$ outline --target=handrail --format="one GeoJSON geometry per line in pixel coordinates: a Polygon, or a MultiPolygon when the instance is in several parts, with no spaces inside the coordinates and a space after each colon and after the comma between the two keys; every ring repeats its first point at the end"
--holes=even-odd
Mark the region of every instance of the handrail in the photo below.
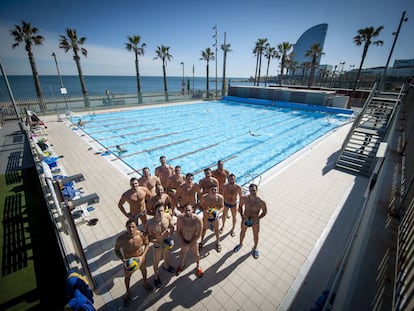
{"type": "Polygon", "coordinates": [[[353,131],[357,125],[358,125],[368,106],[371,101],[371,100],[375,93],[377,87],[377,83],[375,83],[368,97],[367,98],[361,111],[357,116],[354,121],[352,126],[347,135],[342,145],[341,150],[343,150],[347,144],[351,136],[353,131]]]}
{"type": "MultiPolygon", "coordinates": [[[[404,94],[403,90],[405,90],[406,86],[404,83],[401,87],[400,91],[396,99],[395,100],[396,105],[398,105],[398,104],[401,100],[402,95],[404,94]]],[[[392,121],[396,109],[393,109],[393,110],[386,125],[386,129],[388,129],[389,126],[392,121]]]]}

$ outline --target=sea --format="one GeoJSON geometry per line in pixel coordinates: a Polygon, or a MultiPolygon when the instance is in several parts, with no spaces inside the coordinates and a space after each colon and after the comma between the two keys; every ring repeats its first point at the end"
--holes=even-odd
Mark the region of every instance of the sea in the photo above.
{"type": "MultiPolygon", "coordinates": [[[[117,76],[85,75],[84,77],[87,90],[89,96],[105,96],[107,91],[115,96],[118,95],[137,94],[137,85],[136,76],[117,76]]],[[[15,100],[36,99],[35,87],[32,75],[9,75],[7,78],[15,100]]],[[[41,75],[39,77],[44,98],[55,98],[61,96],[61,83],[58,75],[41,75]]],[[[159,94],[164,92],[163,76],[141,76],[140,81],[143,94],[159,94]]],[[[67,96],[72,97],[78,97],[82,96],[80,81],[78,76],[66,76],[61,76],[63,85],[67,92],[67,96]]],[[[184,77],[185,92],[201,90],[206,91],[206,77],[184,77]]],[[[169,93],[177,93],[181,92],[183,78],[176,76],[167,77],[167,89],[169,93]]],[[[230,77],[225,79],[232,85],[252,85],[247,78],[230,77]]],[[[7,101],[10,99],[5,82],[2,76],[0,83],[0,101],[7,101]]],[[[209,86],[209,91],[214,93],[216,88],[216,84],[214,79],[210,79],[209,86]]],[[[220,92],[222,85],[221,79],[218,79],[217,86],[218,92],[220,92]]]]}

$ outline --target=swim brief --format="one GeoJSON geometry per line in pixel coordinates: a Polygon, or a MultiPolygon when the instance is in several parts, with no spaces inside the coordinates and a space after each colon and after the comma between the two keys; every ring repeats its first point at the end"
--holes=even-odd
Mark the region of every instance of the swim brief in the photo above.
{"type": "Polygon", "coordinates": [[[233,208],[236,207],[237,203],[233,204],[228,203],[224,202],[224,206],[229,208],[233,208]]]}
{"type": "Polygon", "coordinates": [[[139,220],[137,219],[146,215],[146,211],[145,210],[139,214],[135,214],[129,213],[129,217],[133,219],[136,222],[139,220]]]}

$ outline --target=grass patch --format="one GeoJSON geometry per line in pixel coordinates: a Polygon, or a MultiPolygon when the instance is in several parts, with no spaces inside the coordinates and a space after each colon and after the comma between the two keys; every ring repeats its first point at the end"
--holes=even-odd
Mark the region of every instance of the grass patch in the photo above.
{"type": "Polygon", "coordinates": [[[0,239],[1,243],[0,256],[1,263],[0,296],[0,310],[43,310],[47,307],[56,310],[61,309],[65,303],[65,278],[66,272],[42,191],[35,167],[28,169],[11,171],[0,175],[0,217],[2,221],[0,225],[0,239]]]}

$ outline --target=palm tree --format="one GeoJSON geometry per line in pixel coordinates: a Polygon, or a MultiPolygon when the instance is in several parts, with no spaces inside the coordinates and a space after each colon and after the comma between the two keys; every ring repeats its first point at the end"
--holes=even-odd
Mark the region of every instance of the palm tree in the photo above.
{"type": "Polygon", "coordinates": [[[78,38],[76,30],[67,27],[66,31],[66,35],[60,35],[59,48],[62,48],[66,53],[71,50],[73,51],[73,58],[76,64],[81,85],[81,88],[84,100],[85,108],[90,108],[89,98],[88,100],[87,90],[82,72],[80,61],[80,57],[79,53],[80,51],[83,56],[87,57],[87,49],[79,47],[84,44],[87,38],[85,37],[78,38]]]}
{"type": "Polygon", "coordinates": [[[372,41],[373,38],[378,37],[381,31],[384,27],[385,26],[379,26],[379,27],[375,29],[371,26],[363,29],[359,29],[358,31],[358,35],[353,38],[354,43],[358,46],[362,45],[364,43],[363,53],[362,56],[360,65],[357,74],[353,88],[352,93],[354,94],[359,79],[363,64],[367,54],[369,47],[371,44],[379,46],[379,45],[383,45],[384,42],[381,40],[372,41]]]}
{"type": "Polygon", "coordinates": [[[139,66],[139,62],[138,57],[144,55],[144,49],[146,45],[147,44],[143,43],[139,47],[140,40],[140,36],[135,35],[133,36],[127,36],[128,42],[125,43],[127,51],[133,51],[135,55],[135,61],[136,75],[137,83],[138,99],[138,103],[142,103],[142,96],[140,80],[139,66]]]}
{"type": "Polygon", "coordinates": [[[226,95],[225,94],[226,73],[226,66],[227,52],[231,52],[232,50],[230,49],[231,45],[232,44],[226,44],[226,31],[224,34],[224,44],[221,45],[221,49],[223,50],[223,68],[222,87],[222,96],[226,95]]]}
{"type": "Polygon", "coordinates": [[[257,84],[258,87],[260,83],[261,69],[261,65],[262,57],[263,53],[269,45],[268,40],[267,38],[259,38],[257,42],[256,43],[256,51],[258,59],[257,84]]]}
{"type": "Polygon", "coordinates": [[[289,74],[293,79],[294,84],[295,82],[295,73],[298,68],[298,62],[293,60],[294,53],[292,51],[289,55],[286,67],[289,74]]]}
{"type": "Polygon", "coordinates": [[[265,82],[265,87],[267,84],[268,76],[270,64],[271,59],[274,58],[280,58],[279,54],[277,52],[275,47],[271,47],[270,45],[267,45],[265,51],[264,50],[264,55],[267,60],[267,66],[265,82]]]}
{"type": "Polygon", "coordinates": [[[206,97],[209,98],[209,61],[211,60],[215,60],[215,56],[213,51],[209,48],[206,48],[206,50],[201,52],[202,58],[201,56],[200,60],[205,60],[206,62],[206,89],[207,93],[206,97]]]}
{"type": "Polygon", "coordinates": [[[281,68],[279,82],[279,86],[283,85],[282,84],[282,79],[284,71],[285,68],[287,64],[288,58],[289,53],[293,46],[293,45],[288,42],[283,42],[277,46],[277,50],[279,54],[280,56],[281,54],[281,68]]]}
{"type": "Polygon", "coordinates": [[[311,62],[310,62],[306,61],[308,62],[303,62],[301,66],[302,70],[302,84],[303,82],[304,81],[306,76],[307,76],[308,71],[311,66],[311,62]]]}
{"type": "Polygon", "coordinates": [[[258,49],[257,44],[256,45],[252,52],[253,54],[256,58],[256,63],[254,79],[254,86],[256,86],[257,76],[258,69],[259,57],[258,49]]]}
{"type": "Polygon", "coordinates": [[[310,48],[310,49],[305,52],[305,56],[307,57],[311,57],[311,71],[310,76],[308,82],[308,89],[312,86],[314,78],[316,65],[319,63],[318,61],[322,55],[324,55],[323,49],[320,45],[319,43],[314,43],[310,48]]]}
{"type": "Polygon", "coordinates": [[[157,46],[156,55],[157,56],[153,58],[156,59],[161,59],[162,63],[163,75],[164,86],[165,100],[168,101],[168,93],[167,86],[166,71],[167,61],[169,61],[172,59],[172,55],[169,52],[170,47],[162,45],[161,46],[157,46]]]}
{"type": "Polygon", "coordinates": [[[44,103],[43,98],[42,90],[33,52],[32,49],[32,45],[42,45],[44,38],[43,36],[37,34],[38,30],[36,27],[32,27],[30,23],[22,21],[22,26],[16,25],[14,29],[10,30],[10,34],[14,37],[15,42],[12,46],[13,49],[19,45],[20,43],[24,43],[26,52],[27,52],[32,71],[37,97],[38,97],[40,110],[43,112],[47,109],[44,103]]]}

